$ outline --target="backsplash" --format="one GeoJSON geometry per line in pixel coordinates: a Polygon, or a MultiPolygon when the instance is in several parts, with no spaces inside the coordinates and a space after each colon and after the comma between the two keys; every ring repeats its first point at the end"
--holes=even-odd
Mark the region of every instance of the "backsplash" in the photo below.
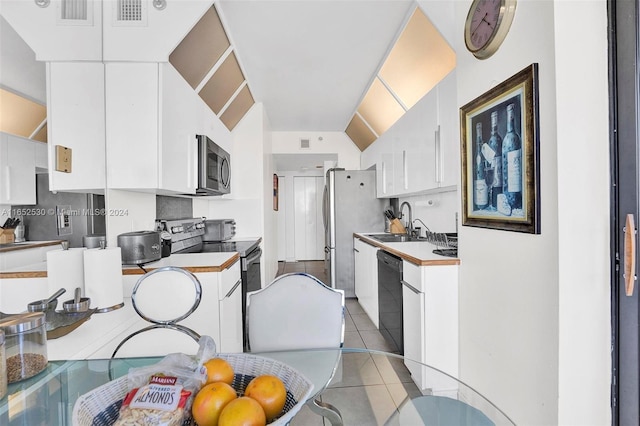
{"type": "Polygon", "coordinates": [[[186,198],[156,195],[156,219],[174,219],[189,218],[193,217],[193,203],[190,198],[186,198]]]}
{"type": "MultiPolygon", "coordinates": [[[[84,235],[94,232],[104,233],[104,215],[89,216],[89,197],[98,198],[105,198],[101,196],[96,196],[80,193],[59,192],[55,194],[49,191],[49,179],[48,174],[36,174],[36,187],[37,205],[12,206],[14,210],[21,210],[27,213],[31,212],[35,214],[26,214],[21,218],[25,227],[25,236],[28,241],[68,240],[70,247],[82,247],[82,239],[84,235]],[[58,231],[56,210],[56,206],[68,206],[72,213],[70,217],[71,228],[69,233],[65,235],[59,235],[58,231]]],[[[99,208],[100,201],[94,208],[99,208]]],[[[104,208],[103,200],[101,204],[104,208]]]]}

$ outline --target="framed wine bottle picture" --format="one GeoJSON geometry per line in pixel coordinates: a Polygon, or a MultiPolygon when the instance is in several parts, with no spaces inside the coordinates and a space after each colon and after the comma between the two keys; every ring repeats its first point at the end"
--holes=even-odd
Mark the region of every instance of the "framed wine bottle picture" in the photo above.
{"type": "Polygon", "coordinates": [[[537,234],[540,234],[539,135],[538,84],[538,64],[534,63],[460,108],[461,139],[462,225],[537,234]]]}

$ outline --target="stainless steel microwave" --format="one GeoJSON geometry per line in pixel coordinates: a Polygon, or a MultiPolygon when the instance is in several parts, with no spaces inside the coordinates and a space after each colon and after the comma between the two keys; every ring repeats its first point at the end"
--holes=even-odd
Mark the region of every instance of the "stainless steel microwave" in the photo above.
{"type": "Polygon", "coordinates": [[[221,195],[230,193],[230,155],[223,149],[205,135],[197,135],[198,151],[198,187],[196,191],[196,195],[221,195]]]}

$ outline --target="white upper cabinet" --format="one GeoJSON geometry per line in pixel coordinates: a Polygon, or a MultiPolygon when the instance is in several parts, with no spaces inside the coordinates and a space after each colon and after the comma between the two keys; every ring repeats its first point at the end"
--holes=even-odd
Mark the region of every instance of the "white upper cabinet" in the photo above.
{"type": "Polygon", "coordinates": [[[457,105],[457,94],[456,71],[452,70],[438,85],[438,114],[440,154],[439,163],[439,176],[438,187],[445,189],[454,188],[458,185],[460,174],[460,164],[459,109],[457,105]]]}
{"type": "Polygon", "coordinates": [[[97,62],[52,62],[47,65],[47,107],[48,113],[49,177],[50,191],[69,191],[102,192],[106,186],[105,169],[105,77],[104,64],[97,62]],[[71,148],[71,170],[67,172],[56,170],[56,146],[71,148]]]}
{"type": "Polygon", "coordinates": [[[377,197],[386,198],[430,192],[448,191],[454,189],[458,182],[459,166],[458,120],[457,116],[455,71],[453,71],[410,109],[385,133],[362,154],[361,167],[366,168],[375,163],[377,172],[377,197]]]}
{"type": "Polygon", "coordinates": [[[36,204],[35,158],[35,142],[16,136],[5,133],[0,133],[0,204],[11,205],[18,205],[22,204],[31,205],[36,204]]]}
{"type": "MultiPolygon", "coordinates": [[[[197,183],[197,150],[196,133],[202,129],[205,105],[170,64],[144,63],[108,63],[106,67],[108,89],[106,103],[107,107],[108,187],[115,189],[147,190],[160,193],[177,193],[194,194],[197,183]]],[[[212,139],[216,136],[209,134],[212,139]]]]}

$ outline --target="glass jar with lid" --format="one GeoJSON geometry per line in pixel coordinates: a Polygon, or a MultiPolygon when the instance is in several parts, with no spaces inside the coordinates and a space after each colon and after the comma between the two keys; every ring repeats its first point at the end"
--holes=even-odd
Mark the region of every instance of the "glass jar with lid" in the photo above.
{"type": "Polygon", "coordinates": [[[45,315],[43,312],[32,312],[23,314],[13,315],[0,320],[0,329],[5,333],[5,357],[7,382],[12,383],[32,377],[45,369],[48,363],[45,315]]]}
{"type": "Polygon", "coordinates": [[[5,340],[4,333],[0,328],[0,400],[6,395],[7,391],[7,377],[5,355],[5,340]]]}

